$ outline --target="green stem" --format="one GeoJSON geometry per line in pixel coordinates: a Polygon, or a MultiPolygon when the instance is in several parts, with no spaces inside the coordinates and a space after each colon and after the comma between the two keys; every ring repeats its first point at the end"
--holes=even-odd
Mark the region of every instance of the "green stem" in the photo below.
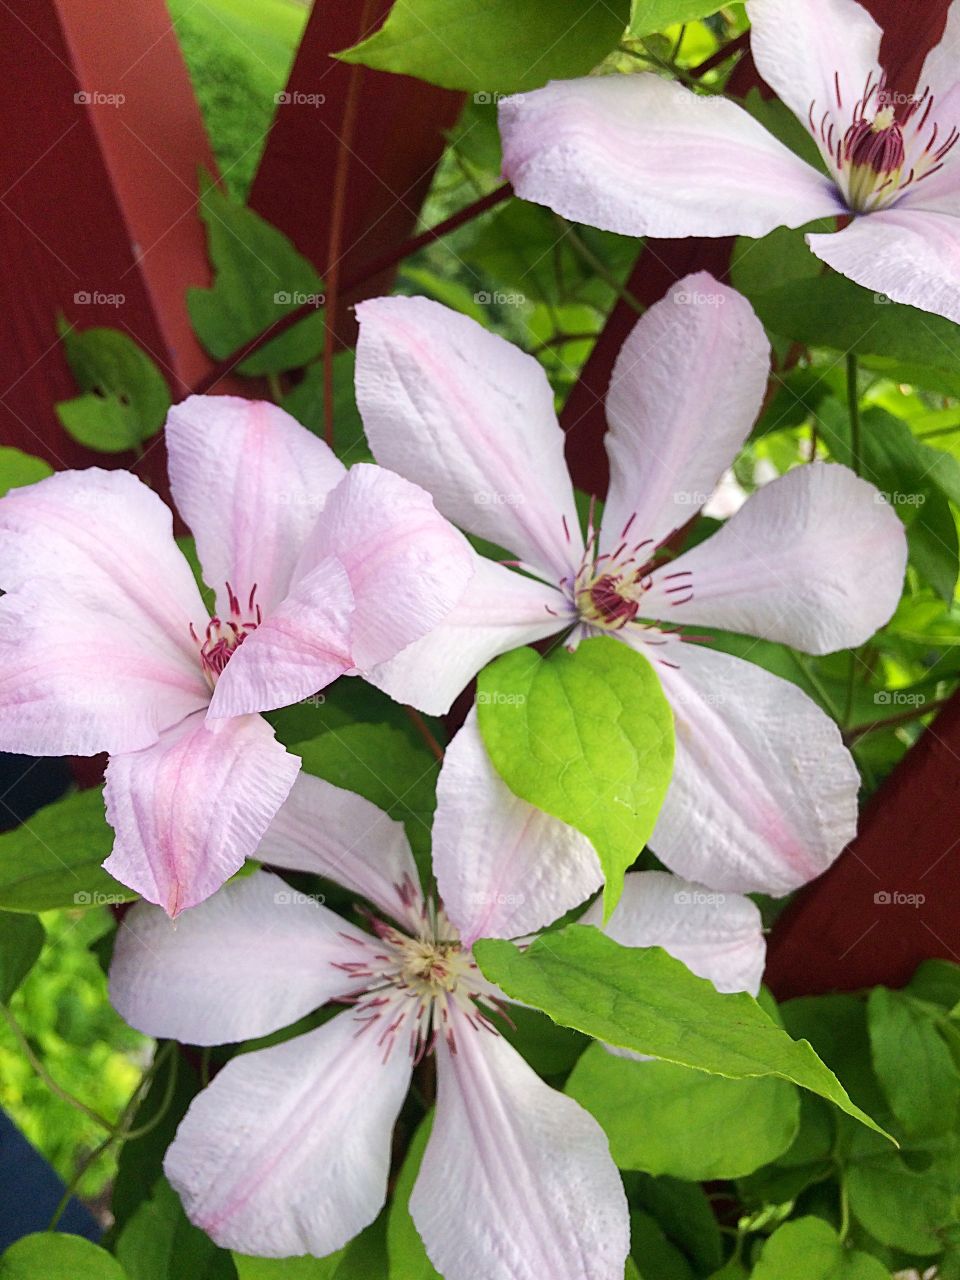
{"type": "Polygon", "coordinates": [[[639,315],[644,315],[646,307],[619,281],[596,254],[586,244],[568,221],[560,215],[556,215],[557,220],[572,247],[612,290],[639,315]]]}
{"type": "Polygon", "coordinates": [[[50,1074],[34,1052],[21,1028],[7,1006],[0,1003],[0,1012],[10,1028],[22,1052],[35,1072],[51,1091],[75,1109],[84,1114],[96,1124],[113,1135],[116,1126],[60,1085],[50,1074]]]}
{"type": "Polygon", "coordinates": [[[883,719],[879,719],[860,727],[848,729],[844,734],[844,739],[849,747],[867,735],[875,731],[910,723],[940,710],[952,701],[952,696],[942,698],[883,719]]]}

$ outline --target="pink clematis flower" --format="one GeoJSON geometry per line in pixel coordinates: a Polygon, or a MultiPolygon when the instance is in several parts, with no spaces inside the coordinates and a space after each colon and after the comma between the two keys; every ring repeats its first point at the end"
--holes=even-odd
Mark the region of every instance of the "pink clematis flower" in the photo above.
{"type": "Polygon", "coordinates": [[[0,749],[39,755],[110,753],[104,798],[117,839],[105,866],[113,875],[173,915],[213,893],[254,849],[291,788],[301,763],[277,742],[270,725],[257,713],[291,704],[347,673],[384,661],[438,622],[461,597],[471,571],[469,547],[422,490],[372,465],[347,471],[326,446],[276,406],[226,397],[193,397],[172,409],[166,428],[172,490],[179,510],[193,531],[206,580],[217,587],[216,616],[210,618],[188,564],[173,540],[171,511],[145,485],[127,472],[65,471],[0,500],[0,561],[4,594],[0,602],[0,749]]]}
{"type": "Polygon", "coordinates": [[[467,318],[424,298],[381,299],[361,303],[356,391],[368,438],[377,460],[431,490],[441,511],[462,527],[519,556],[503,564],[482,558],[463,600],[436,630],[369,675],[393,696],[431,712],[442,712],[475,673],[499,653],[564,632],[571,647],[587,634],[615,636],[654,663],[674,712],[677,729],[677,765],[650,845],[671,871],[722,890],[787,892],[822,872],[856,831],[858,777],[835,725],[799,688],[755,665],[686,639],[679,628],[691,624],[747,633],[819,655],[861,643],[890,617],[899,599],[907,554],[903,526],[875,489],[841,465],[805,465],[764,486],[712,537],[673,561],[659,554],[664,542],[702,507],[745,440],[764,398],[770,351],[760,324],[744,298],[703,274],[688,278],[638,322],[619,355],[606,401],[611,482],[601,524],[582,538],[550,387],[538,362],[467,318]]]}
{"type": "MultiPolygon", "coordinates": [[[[435,1121],[409,1207],[433,1266],[448,1280],[621,1280],[630,1236],[626,1199],[603,1132],[579,1105],[548,1087],[499,1033],[493,1018],[502,998],[479,971],[468,947],[481,930],[503,936],[525,931],[575,906],[600,885],[597,857],[582,836],[516,798],[495,778],[483,786],[488,769],[476,724],[470,721],[451,744],[441,773],[433,845],[434,869],[444,904],[425,900],[403,827],[364,799],[302,774],[263,842],[259,856],[275,865],[317,873],[343,885],[373,904],[367,933],[265,871],[233,883],[173,925],[159,910],[141,903],[124,918],[110,974],[111,999],[126,1020],[149,1034],[207,1045],[270,1034],[331,1000],[348,1006],[317,1028],[278,1045],[235,1057],[193,1102],[165,1159],[165,1170],[192,1220],[222,1246],[259,1256],[328,1255],[373,1221],[386,1199],[392,1130],[418,1060],[435,1051],[438,1089],[435,1121]]],[[[615,923],[621,941],[661,945],[731,986],[752,979],[764,948],[758,912],[746,899],[726,911],[688,906],[692,886],[667,876],[632,875],[615,923]]]]}
{"type": "Polygon", "coordinates": [[[879,58],[882,31],[857,0],[747,0],[753,56],[760,73],[813,136],[828,173],[818,172],[777,140],[740,106],[725,98],[700,96],[654,74],[620,75],[553,82],[541,90],[504,102],[500,112],[505,172],[519,195],[590,225],[635,236],[763,236],[778,226],[798,227],[821,217],[853,218],[839,233],[808,235],[810,249],[837,271],[898,301],[960,321],[960,69],[960,4],[952,4],[943,41],[926,58],[914,95],[889,92],[879,58]]]}

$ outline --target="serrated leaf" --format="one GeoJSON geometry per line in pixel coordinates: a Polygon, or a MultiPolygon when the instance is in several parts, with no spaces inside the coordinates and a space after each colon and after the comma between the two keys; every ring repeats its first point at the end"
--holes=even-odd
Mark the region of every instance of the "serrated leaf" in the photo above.
{"type": "MultiPolygon", "coordinates": [[[[217,359],[225,359],[311,299],[320,307],[324,284],[313,267],[284,234],[250,209],[221,192],[207,175],[201,175],[200,215],[207,229],[209,255],[215,270],[214,284],[208,289],[190,288],[186,300],[193,327],[206,349],[217,359]]],[[[260,348],[237,366],[240,373],[251,376],[304,367],[317,357],[324,347],[324,314],[318,310],[260,348]]]]}
{"type": "Polygon", "coordinates": [[[61,320],[59,328],[68,361],[82,395],[56,404],[57,415],[68,434],[85,446],[102,452],[113,453],[135,450],[159,431],[164,424],[171,402],[166,380],[154,361],[125,332],[103,327],[79,331],[61,320]]]}
{"type": "Polygon", "coordinates": [[[28,973],[39,956],[45,940],[45,932],[41,922],[32,916],[0,911],[0,1003],[7,1003],[28,973]]]}
{"type": "Polygon", "coordinates": [[[501,656],[479,675],[477,700],[479,724],[488,751],[497,770],[515,794],[578,829],[593,842],[605,874],[604,908],[607,919],[620,898],[625,870],[635,861],[653,830],[670,781],[674,750],[673,716],[657,676],[647,659],[615,639],[602,637],[584,640],[573,655],[561,646],[544,659],[527,647],[501,656]]]}
{"type": "Polygon", "coordinates": [[[121,1266],[109,1253],[83,1238],[74,1235],[48,1232],[32,1234],[17,1240],[0,1257],[0,1280],[128,1280],[121,1266]]]}
{"type": "Polygon", "coordinates": [[[571,925],[540,938],[526,952],[503,940],[486,939],[475,944],[474,953],[485,975],[513,999],[543,1010],[554,1020],[608,1044],[733,1079],[773,1076],[792,1082],[835,1103],[843,1111],[882,1135],[880,1127],[851,1101],[841,1084],[806,1042],[792,1040],[747,993],[720,995],[710,982],[695,975],[661,948],[624,948],[594,927],[571,925]]]}
{"type": "Polygon", "coordinates": [[[53,474],[53,469],[41,459],[27,454],[16,448],[0,445],[0,498],[14,488],[32,484],[53,474]]]}
{"type": "Polygon", "coordinates": [[[700,1182],[745,1176],[782,1154],[792,1143],[799,1125],[799,1100],[796,1088],[781,1079],[727,1079],[663,1061],[639,1062],[615,1056],[596,1043],[579,1058],[565,1089],[600,1122],[607,1133],[617,1167],[700,1182]]]}
{"type": "Polygon", "coordinates": [[[137,898],[136,893],[113,879],[100,865],[111,851],[115,834],[106,822],[101,790],[94,789],[73,793],[43,808],[18,827],[0,835],[0,911],[37,912],[59,907],[82,907],[123,902],[137,898]]]}
{"type": "Polygon", "coordinates": [[[540,87],[549,80],[582,76],[595,67],[620,41],[629,19],[629,0],[510,0],[396,0],[383,26],[369,38],[337,55],[344,60],[386,71],[410,75],[447,88],[475,91],[488,96],[540,87]]]}
{"type": "Polygon", "coordinates": [[[889,1271],[877,1258],[845,1246],[831,1226],[819,1217],[805,1217],[784,1224],[767,1240],[751,1280],[889,1280],[889,1271]]]}

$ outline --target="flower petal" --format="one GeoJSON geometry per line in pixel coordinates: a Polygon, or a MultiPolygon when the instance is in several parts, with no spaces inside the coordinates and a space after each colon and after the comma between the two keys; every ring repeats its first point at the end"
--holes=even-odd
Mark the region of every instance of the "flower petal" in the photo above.
{"type": "Polygon", "coordinates": [[[782,225],[793,227],[846,210],[833,183],[792,153],[737,104],[720,96],[700,96],[652,73],[599,76],[551,83],[542,89],[503,101],[500,107],[500,127],[504,150],[504,173],[520,197],[545,205],[573,220],[626,235],[664,237],[746,235],[759,237],[782,225]]]}
{"type": "Polygon", "coordinates": [[[355,665],[349,650],[354,599],[347,571],[335,556],[327,556],[317,567],[295,581],[288,595],[236,649],[216,684],[210,707],[212,719],[275,709],[290,705],[322,689],[355,665]]]}
{"type": "Polygon", "coordinates": [[[805,0],[799,5],[788,0],[748,0],[747,9],[751,24],[751,52],[760,74],[809,130],[811,115],[817,128],[810,130],[833,168],[832,150],[819,135],[820,122],[828,111],[835,121],[834,139],[842,137],[853,118],[855,106],[867,90],[868,76],[877,85],[881,72],[879,60],[882,31],[866,9],[854,0],[805,0]]]}
{"type": "Polygon", "coordinates": [[[479,556],[475,559],[476,571],[462,601],[439,626],[394,658],[368,672],[365,678],[399,702],[411,705],[428,714],[445,714],[459,694],[483,666],[501,654],[552,635],[576,621],[571,607],[558,590],[479,556]]]}
{"type": "Polygon", "coordinates": [[[553,393],[540,363],[470,319],[426,298],[391,297],[359,303],[360,336],[357,351],[357,399],[370,445],[379,462],[431,491],[442,513],[466,530],[496,543],[558,580],[579,564],[582,543],[571,483],[564,458],[564,437],[556,418],[553,393]]]}
{"type": "Polygon", "coordinates": [[[411,1059],[394,1051],[386,1061],[374,1038],[357,1034],[358,1025],[347,1011],[308,1033],[276,1046],[235,1057],[219,1072],[213,1082],[194,1099],[164,1160],[164,1172],[182,1200],[188,1217],[222,1247],[257,1256],[327,1255],[335,1251],[375,1219],[386,1198],[392,1130],[409,1084],[411,1059]]]}
{"type": "Polygon", "coordinates": [[[465,538],[437,511],[429,494],[400,476],[371,464],[356,464],[331,494],[310,536],[297,569],[298,576],[309,572],[326,557],[335,556],[346,569],[354,599],[349,648],[356,666],[362,670],[385,661],[438,625],[463,597],[474,568],[475,556],[465,538]]]}
{"type": "Polygon", "coordinates": [[[262,861],[281,868],[317,874],[361,895],[398,922],[417,932],[423,924],[423,903],[418,873],[403,825],[365,798],[302,772],[262,840],[257,855],[262,861]]]}
{"type": "Polygon", "coordinates": [[[837,271],[865,287],[877,291],[881,302],[887,298],[960,322],[960,217],[955,213],[925,211],[915,205],[924,197],[922,182],[905,205],[857,218],[843,230],[831,235],[811,235],[806,238],[814,253],[837,271]]]}
{"type": "Polygon", "coordinates": [[[435,1120],[410,1202],[410,1211],[434,1267],[448,1280],[603,1280],[622,1280],[629,1243],[628,1205],[601,1126],[577,1103],[547,1086],[504,1039],[484,1028],[477,1031],[459,1010],[450,1017],[456,1052],[441,1038],[437,1045],[438,1094],[435,1120]]]}
{"type": "MultiPolygon", "coordinates": [[[[944,33],[940,43],[931,50],[927,56],[917,82],[917,90],[920,94],[928,87],[934,98],[933,108],[927,122],[928,126],[939,124],[938,136],[941,142],[945,142],[954,126],[960,124],[960,70],[957,59],[957,50],[960,45],[960,4],[953,0],[949,6],[944,33]]],[[[960,157],[954,152],[949,155],[947,162],[954,175],[954,182],[960,181],[960,157]]],[[[921,190],[927,187],[926,180],[920,184],[921,190]]]]}
{"type": "MultiPolygon", "coordinates": [[[[630,873],[625,876],[623,894],[604,931],[621,945],[632,947],[661,947],[697,975],[711,981],[723,993],[746,991],[754,995],[759,992],[764,968],[766,948],[760,911],[751,900],[738,894],[722,894],[659,870],[630,873]]],[[[579,920],[602,928],[602,904],[598,899],[579,920]]]]}
{"type": "Polygon", "coordinates": [[[112,756],[107,769],[105,794],[107,818],[117,834],[113,849],[104,866],[112,875],[173,915],[204,900],[242,866],[244,859],[255,851],[260,839],[291,788],[301,763],[277,742],[268,723],[255,715],[210,724],[198,713],[167,733],[153,746],[138,752],[112,756]]]}
{"type": "Polygon", "coordinates": [[[704,272],[687,276],[637,322],[618,355],[606,401],[609,429],[605,440],[612,476],[603,519],[602,550],[613,551],[626,537],[651,540],[650,551],[676,528],[686,523],[708,500],[745,441],[761,409],[770,372],[770,348],[763,328],[746,299],[704,272]]]}
{"type": "Polygon", "coordinates": [[[713,626],[784,643],[809,653],[822,654],[862,644],[890,619],[900,599],[908,549],[903,524],[876,488],[842,465],[816,463],[799,467],[759,489],[716,533],[669,565],[669,572],[658,572],[641,605],[646,616],[675,623],[713,626]]]}
{"type": "Polygon", "coordinates": [[[126,1022],[146,1034],[196,1045],[223,1044],[270,1034],[357,987],[338,964],[355,958],[356,943],[365,944],[371,939],[336,914],[294,890],[277,876],[261,871],[226,885],[216,894],[172,922],[160,908],[142,902],[126,913],[119,928],[110,969],[110,1000],[126,1022]]]}
{"type": "Polygon", "coordinates": [[[438,889],[447,914],[458,929],[465,947],[480,937],[514,938],[546,926],[599,889],[604,879],[596,853],[588,839],[573,828],[515,796],[503,782],[486,753],[474,709],[447,748],[437,786],[437,807],[433,827],[433,860],[438,889]]]}
{"type": "Polygon", "coordinates": [[[859,777],[835,724],[798,687],[751,663],[698,645],[676,642],[657,651],[677,663],[679,670],[660,663],[657,668],[674,713],[677,733],[675,771],[649,846],[676,873],[720,891],[763,892],[779,896],[808,882],[827,869],[856,832],[859,777]]]}
{"type": "Polygon", "coordinates": [[[229,615],[225,584],[229,581],[242,600],[257,586],[257,599],[265,613],[273,609],[287,592],[294,566],[327,495],[346,472],[327,445],[276,405],[229,396],[192,396],[172,408],[165,426],[171,487],[178,510],[194,534],[207,583],[217,591],[218,610],[229,615]]]}

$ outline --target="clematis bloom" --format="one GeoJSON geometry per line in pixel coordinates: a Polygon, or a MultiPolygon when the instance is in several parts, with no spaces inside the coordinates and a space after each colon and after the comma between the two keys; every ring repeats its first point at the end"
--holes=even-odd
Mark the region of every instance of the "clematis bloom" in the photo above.
{"type": "Polygon", "coordinates": [[[748,435],[762,402],[770,369],[765,333],[745,299],[703,273],[684,280],[638,322],[620,352],[606,401],[611,482],[601,523],[581,534],[550,387],[538,362],[465,317],[423,298],[379,299],[361,303],[356,390],[369,442],[378,461],[430,490],[442,512],[463,528],[518,556],[504,564],[481,558],[463,600],[439,627],[369,676],[393,696],[429,712],[443,712],[479,668],[504,651],[564,632],[571,647],[583,636],[609,634],[652,661],[673,709],[678,736],[674,775],[650,844],[671,871],[718,889],[783,894],[821,873],[855,833],[858,773],[834,723],[796,686],[748,662],[687,639],[681,628],[691,625],[723,628],[821,654],[862,643],[891,616],[899,598],[907,555],[903,525],[875,488],[841,465],[813,464],[798,468],[760,489],[712,537],[674,560],[663,558],[663,543],[706,502],[748,435]]]}
{"type": "Polygon", "coordinates": [[[179,511],[192,529],[207,582],[216,587],[216,613],[211,618],[172,532],[172,513],[154,493],[128,472],[92,470],[59,473],[0,500],[0,749],[37,755],[110,753],[104,798],[116,841],[105,866],[113,875],[173,915],[208,896],[244,863],[287,795],[300,767],[258,713],[293,703],[347,673],[382,662],[439,621],[461,596],[471,571],[467,542],[436,511],[427,493],[376,466],[362,465],[347,472],[328,447],[276,406],[228,397],[193,397],[172,409],[166,429],[172,491],[179,511]]]}
{"type": "Polygon", "coordinates": [[[763,236],[778,226],[798,227],[819,218],[837,216],[850,222],[838,232],[808,235],[810,249],[838,272],[893,299],[960,322],[960,80],[956,52],[960,37],[960,4],[952,4],[943,40],[926,58],[914,93],[891,92],[879,60],[882,30],[857,0],[748,0],[752,55],[762,76],[810,133],[819,150],[826,174],[799,158],[734,101],[697,94],[652,73],[558,81],[500,105],[505,171],[520,196],[590,225],[635,236],[763,236]]]}
{"type": "MultiPolygon", "coordinates": [[[[233,883],[173,924],[158,909],[139,903],[120,927],[110,977],[111,998],[123,1017],[146,1033],[206,1045],[269,1034],[330,1001],[347,1005],[315,1030],[232,1059],[191,1105],[165,1158],[165,1171],[192,1220],[223,1246],[263,1257],[333,1253],[374,1219],[385,1202],[393,1127],[418,1060],[434,1051],[437,1071],[436,1116],[409,1207],[433,1266],[449,1280],[622,1280],[630,1232],[625,1196],[602,1129],[578,1104],[547,1086],[496,1029],[501,994],[482,977],[468,946],[479,930],[507,937],[570,909],[599,886],[599,866],[584,837],[515,797],[496,779],[493,789],[474,779],[488,767],[473,719],[451,743],[441,772],[432,856],[443,905],[425,899],[403,827],[367,801],[309,775],[301,775],[259,850],[265,861],[331,878],[371,903],[368,933],[264,871],[233,883]]],[[[757,910],[746,900],[706,914],[685,901],[699,887],[662,875],[631,875],[616,922],[620,941],[664,946],[725,982],[751,981],[764,944],[757,910]]]]}

